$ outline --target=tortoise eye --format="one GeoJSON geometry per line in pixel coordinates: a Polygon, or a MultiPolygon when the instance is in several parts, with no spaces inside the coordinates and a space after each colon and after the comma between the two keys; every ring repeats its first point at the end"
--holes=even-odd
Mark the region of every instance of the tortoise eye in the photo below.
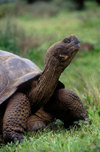
{"type": "Polygon", "coordinates": [[[70,43],[72,41],[70,39],[66,38],[65,40],[64,38],[64,43],[70,43]]]}

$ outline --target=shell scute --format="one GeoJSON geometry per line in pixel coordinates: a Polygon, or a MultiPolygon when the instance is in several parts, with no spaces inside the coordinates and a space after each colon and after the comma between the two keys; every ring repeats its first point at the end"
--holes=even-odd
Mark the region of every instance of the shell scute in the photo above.
{"type": "Polygon", "coordinates": [[[18,86],[27,81],[35,77],[39,74],[41,73],[41,71],[33,62],[29,60],[18,56],[12,53],[0,50],[0,104],[2,103],[8,98],[17,90],[18,86]]]}

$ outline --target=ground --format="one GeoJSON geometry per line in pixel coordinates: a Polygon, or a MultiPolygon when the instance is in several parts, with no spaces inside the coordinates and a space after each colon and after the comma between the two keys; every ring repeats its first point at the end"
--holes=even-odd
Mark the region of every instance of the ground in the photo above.
{"type": "Polygon", "coordinates": [[[66,87],[74,91],[78,94],[82,101],[89,114],[92,124],[82,125],[81,123],[81,128],[72,128],[69,130],[65,130],[62,123],[57,120],[55,124],[50,124],[43,132],[41,131],[33,135],[31,133],[25,136],[25,138],[22,143],[10,143],[6,145],[1,145],[0,152],[49,152],[47,151],[56,152],[100,152],[100,8],[95,3],[91,4],[92,3],[87,3],[88,9],[80,12],[78,11],[73,11],[67,10],[61,11],[54,16],[44,17],[45,18],[39,17],[30,17],[22,14],[21,16],[18,15],[17,17],[13,16],[10,18],[2,17],[0,20],[0,32],[3,37],[0,37],[0,40],[3,39],[0,47],[1,49],[10,50],[13,52],[26,57],[32,60],[42,69],[44,64],[44,56],[47,49],[50,45],[59,40],[60,40],[66,36],[72,34],[76,34],[82,42],[88,42],[94,44],[94,49],[90,51],[79,52],[69,67],[65,70],[60,79],[64,83],[66,87]],[[15,32],[14,33],[18,40],[13,39],[13,33],[11,30],[10,37],[10,42],[9,39],[9,34],[10,30],[8,26],[6,28],[6,22],[11,23],[8,25],[12,26],[11,24],[12,22],[15,32]],[[17,32],[16,22],[19,29],[20,33],[17,32]],[[5,29],[5,36],[1,29],[5,29]]]}

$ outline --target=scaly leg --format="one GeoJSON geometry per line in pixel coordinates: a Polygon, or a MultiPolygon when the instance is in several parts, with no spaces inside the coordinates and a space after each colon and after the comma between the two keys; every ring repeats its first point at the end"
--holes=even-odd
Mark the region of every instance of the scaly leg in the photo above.
{"type": "Polygon", "coordinates": [[[83,106],[81,101],[77,95],[73,92],[69,90],[65,89],[60,89],[56,91],[55,92],[53,96],[49,102],[44,106],[44,110],[49,113],[54,117],[63,121],[65,125],[65,127],[70,127],[68,126],[73,125],[74,122],[80,120],[85,120],[85,118],[88,118],[88,115],[83,106]]]}
{"type": "Polygon", "coordinates": [[[55,118],[59,119],[63,121],[66,128],[67,128],[72,125],[73,125],[75,121],[84,120],[86,119],[84,118],[88,118],[88,115],[83,106],[81,101],[77,95],[73,92],[69,90],[65,89],[60,89],[56,91],[55,90],[54,94],[50,100],[45,106],[41,108],[33,115],[28,119],[27,127],[28,131],[37,131],[37,130],[45,128],[47,124],[51,122],[55,118]]]}
{"type": "Polygon", "coordinates": [[[14,142],[18,140],[21,141],[23,139],[23,135],[21,135],[25,132],[26,128],[26,124],[30,114],[30,103],[25,94],[21,93],[17,93],[15,94],[11,97],[12,98],[8,100],[8,104],[4,115],[3,122],[3,137],[5,142],[7,142],[14,141],[14,142]]]}

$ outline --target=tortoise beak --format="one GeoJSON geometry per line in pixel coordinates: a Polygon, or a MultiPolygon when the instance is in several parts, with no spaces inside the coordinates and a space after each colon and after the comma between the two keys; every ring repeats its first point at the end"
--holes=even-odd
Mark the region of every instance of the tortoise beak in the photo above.
{"type": "Polygon", "coordinates": [[[79,44],[80,42],[76,36],[73,38],[73,40],[75,44],[79,44]]]}

